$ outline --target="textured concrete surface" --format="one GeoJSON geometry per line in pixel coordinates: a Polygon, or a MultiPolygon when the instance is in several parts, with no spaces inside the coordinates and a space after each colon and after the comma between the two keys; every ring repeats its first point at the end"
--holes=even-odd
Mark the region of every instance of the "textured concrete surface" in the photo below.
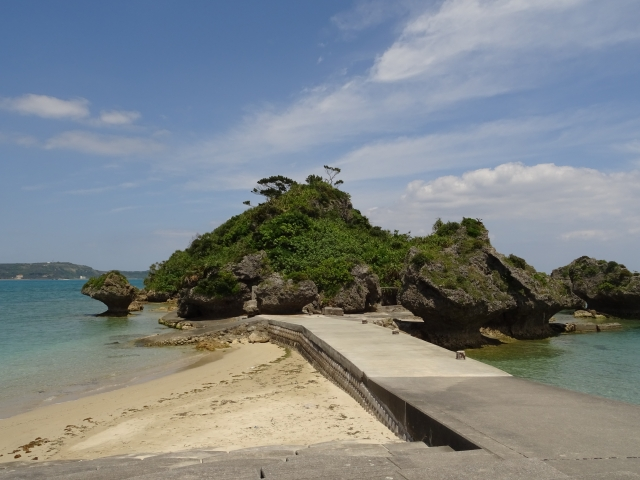
{"type": "Polygon", "coordinates": [[[412,438],[434,445],[449,445],[458,450],[481,449],[464,453],[476,467],[501,459],[500,466],[488,467],[485,472],[472,468],[455,472],[453,457],[443,455],[447,467],[436,467],[438,455],[411,456],[404,465],[398,451],[394,461],[406,478],[580,478],[615,475],[621,478],[634,478],[640,471],[640,406],[571,391],[513,377],[497,369],[473,360],[455,360],[455,353],[406,335],[391,335],[390,330],[370,324],[362,324],[355,315],[344,319],[315,316],[271,317],[272,323],[299,331],[361,381],[390,411],[399,422],[405,425],[412,438]]]}
{"type": "Polygon", "coordinates": [[[457,361],[455,353],[435,345],[428,343],[405,334],[393,335],[390,329],[372,324],[362,324],[360,319],[354,315],[349,318],[327,317],[319,315],[282,316],[274,315],[262,315],[254,318],[260,318],[278,321],[291,325],[299,325],[308,331],[320,345],[328,349],[333,349],[355,366],[369,378],[380,377],[439,377],[444,376],[463,377],[508,376],[510,375],[496,368],[471,359],[457,361]]]}

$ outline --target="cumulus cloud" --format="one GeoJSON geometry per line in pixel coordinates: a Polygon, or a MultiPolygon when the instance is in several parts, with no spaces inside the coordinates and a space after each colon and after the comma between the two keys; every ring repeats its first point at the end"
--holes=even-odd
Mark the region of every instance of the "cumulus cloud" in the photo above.
{"type": "Polygon", "coordinates": [[[498,249],[509,250],[516,246],[521,250],[517,252],[546,270],[550,270],[579,256],[587,254],[597,256],[616,251],[620,261],[631,263],[628,258],[635,258],[635,239],[640,228],[640,170],[615,173],[608,173],[593,169],[550,164],[525,165],[521,163],[506,163],[496,167],[471,170],[459,175],[446,175],[427,181],[414,181],[409,183],[402,198],[393,207],[372,209],[367,212],[374,223],[422,235],[430,233],[433,222],[437,219],[459,221],[462,217],[481,218],[487,226],[498,249]]]}
{"type": "Polygon", "coordinates": [[[637,207],[640,203],[640,172],[604,173],[594,169],[546,164],[527,166],[520,163],[507,163],[494,168],[479,169],[467,172],[460,176],[443,176],[430,182],[414,181],[408,185],[404,201],[426,210],[450,213],[457,212],[487,218],[569,218],[586,220],[605,219],[615,217],[638,220],[637,207]]]}
{"type": "Polygon", "coordinates": [[[164,149],[163,144],[153,140],[145,138],[98,134],[82,131],[68,131],[51,138],[45,144],[45,149],[61,149],[72,150],[85,153],[110,156],[145,155],[157,153],[164,149]]]}
{"type": "Polygon", "coordinates": [[[0,100],[0,106],[4,109],[26,115],[35,115],[43,118],[60,119],[82,119],[89,116],[89,103],[87,99],[80,98],[69,100],[65,100],[50,96],[31,94],[27,94],[22,96],[14,98],[8,98],[0,100]]]}
{"type": "Polygon", "coordinates": [[[100,116],[100,121],[105,124],[110,125],[126,125],[130,124],[134,122],[141,117],[140,113],[136,111],[124,111],[112,110],[110,111],[101,111],[100,116]]]}

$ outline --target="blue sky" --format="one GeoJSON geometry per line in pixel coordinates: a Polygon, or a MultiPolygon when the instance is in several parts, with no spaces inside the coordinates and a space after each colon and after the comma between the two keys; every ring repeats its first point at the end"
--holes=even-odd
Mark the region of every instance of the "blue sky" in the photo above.
{"type": "Polygon", "coordinates": [[[593,1],[589,0],[301,1],[138,2],[6,1],[0,4],[0,218],[0,262],[72,261],[103,269],[145,269],[242,210],[257,179],[279,173],[302,181],[309,173],[320,173],[324,164],[338,166],[355,206],[382,227],[426,235],[437,217],[453,221],[465,216],[484,219],[497,250],[522,256],[539,269],[549,271],[581,255],[616,260],[640,271],[637,246],[640,235],[640,15],[636,0],[593,1]]]}

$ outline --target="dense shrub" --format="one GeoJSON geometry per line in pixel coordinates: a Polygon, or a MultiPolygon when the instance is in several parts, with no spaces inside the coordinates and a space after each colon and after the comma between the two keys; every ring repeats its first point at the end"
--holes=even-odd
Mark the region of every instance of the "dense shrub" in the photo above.
{"type": "Polygon", "coordinates": [[[442,257],[444,250],[457,244],[466,256],[487,244],[484,225],[478,220],[464,218],[461,223],[437,221],[434,227],[434,234],[424,237],[414,237],[372,226],[367,218],[351,205],[349,194],[334,187],[320,177],[311,175],[304,185],[289,181],[280,189],[265,202],[231,218],[211,232],[197,236],[185,250],[176,252],[166,261],[152,265],[145,286],[149,289],[174,293],[184,286],[186,277],[200,279],[197,284],[198,291],[206,295],[221,296],[232,294],[237,287],[224,272],[223,266],[240,260],[245,255],[265,250],[270,269],[297,281],[311,278],[325,295],[332,296],[346,283],[353,279],[350,272],[354,265],[362,263],[369,265],[380,278],[382,287],[399,287],[405,257],[412,246],[419,247],[420,253],[414,257],[414,263],[435,261],[442,257]]]}

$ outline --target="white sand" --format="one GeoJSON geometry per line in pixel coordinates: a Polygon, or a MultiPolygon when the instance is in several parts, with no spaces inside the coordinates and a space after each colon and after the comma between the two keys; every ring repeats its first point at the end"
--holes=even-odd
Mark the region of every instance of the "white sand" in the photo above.
{"type": "Polygon", "coordinates": [[[224,450],[275,444],[303,445],[333,440],[357,439],[362,441],[387,442],[399,441],[394,434],[361,408],[351,397],[327,380],[294,351],[286,358],[284,349],[271,344],[236,345],[223,353],[211,352],[208,362],[187,370],[145,383],[42,408],[0,421],[0,462],[14,461],[17,454],[20,460],[37,459],[93,458],[128,453],[163,452],[199,448],[216,448],[224,450]],[[35,441],[36,445],[26,449],[20,447],[35,441]]]}

